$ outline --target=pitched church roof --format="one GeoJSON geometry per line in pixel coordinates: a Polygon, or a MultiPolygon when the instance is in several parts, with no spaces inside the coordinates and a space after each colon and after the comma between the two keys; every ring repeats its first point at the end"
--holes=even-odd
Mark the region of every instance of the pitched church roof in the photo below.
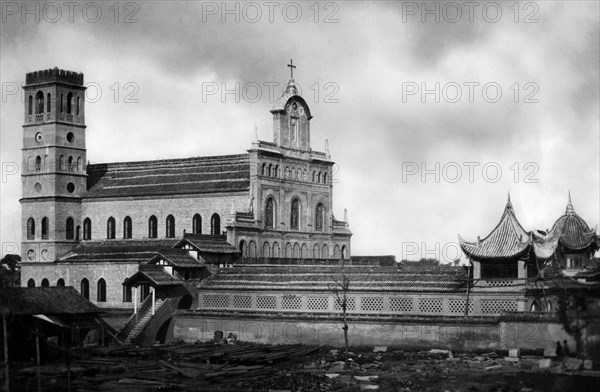
{"type": "Polygon", "coordinates": [[[509,196],[504,212],[499,222],[488,236],[475,242],[468,242],[458,235],[460,245],[464,252],[471,257],[478,259],[507,259],[517,257],[524,254],[529,250],[530,242],[530,233],[525,230],[518,221],[515,215],[511,201],[509,196]]]}
{"type": "Polygon", "coordinates": [[[234,192],[248,191],[250,186],[250,163],[248,154],[231,155],[147,161],[98,164],[91,164],[87,166],[87,178],[88,189],[83,198],[95,198],[141,196],[156,196],[234,192]]]}
{"type": "MultiPolygon", "coordinates": [[[[289,291],[331,291],[331,287],[335,287],[334,277],[339,280],[340,274],[338,267],[324,266],[235,266],[231,268],[221,269],[201,283],[198,287],[201,291],[228,290],[289,291]]],[[[347,267],[344,271],[350,282],[350,291],[376,292],[391,291],[420,292],[461,292],[465,290],[467,274],[463,268],[406,271],[395,267],[347,267]]]]}
{"type": "Polygon", "coordinates": [[[75,249],[59,259],[60,262],[79,263],[110,262],[136,262],[140,263],[145,262],[154,257],[159,250],[172,247],[179,241],[175,239],[157,239],[155,240],[135,240],[113,241],[105,241],[85,242],[77,246],[75,249]]]}
{"type": "Polygon", "coordinates": [[[569,196],[565,214],[556,220],[551,231],[558,231],[561,233],[559,241],[566,248],[573,250],[578,250],[583,249],[591,245],[596,239],[596,234],[594,229],[590,229],[586,222],[576,213],[572,205],[570,193],[569,196]]]}

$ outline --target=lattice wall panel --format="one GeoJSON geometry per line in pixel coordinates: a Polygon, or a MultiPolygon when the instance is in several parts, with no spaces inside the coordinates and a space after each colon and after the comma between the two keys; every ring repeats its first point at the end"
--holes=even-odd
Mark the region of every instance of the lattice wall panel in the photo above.
{"type": "Polygon", "coordinates": [[[329,308],[329,302],[327,297],[308,297],[307,300],[307,306],[308,310],[328,310],[329,308]]]}
{"type": "Polygon", "coordinates": [[[443,310],[443,300],[440,298],[419,298],[419,311],[425,313],[441,313],[443,310]]]}
{"type": "MultiPolygon", "coordinates": [[[[450,313],[459,314],[464,314],[466,301],[464,300],[454,299],[450,299],[448,302],[449,311],[450,313]]],[[[468,310],[469,314],[473,314],[473,300],[471,299],[468,304],[468,310]]]]}
{"type": "Polygon", "coordinates": [[[390,303],[389,307],[391,312],[412,312],[413,310],[413,302],[412,298],[394,297],[389,298],[390,302],[390,303]]]}
{"type": "MultiPolygon", "coordinates": [[[[347,297],[347,303],[346,310],[349,311],[355,311],[356,309],[356,298],[354,297],[347,297]]],[[[341,310],[341,306],[338,303],[336,298],[334,296],[334,310],[341,310]]]]}
{"type": "Polygon", "coordinates": [[[257,304],[257,308],[260,309],[276,309],[276,297],[274,296],[260,296],[256,297],[257,304]]]}
{"type": "Polygon", "coordinates": [[[383,297],[361,297],[361,310],[364,311],[382,311],[383,309],[383,297]]]}
{"type": "Polygon", "coordinates": [[[484,314],[498,314],[504,311],[508,311],[517,312],[517,302],[514,300],[481,300],[480,304],[481,308],[481,312],[484,314]]]}
{"type": "Polygon", "coordinates": [[[223,295],[204,295],[204,306],[207,308],[228,308],[229,306],[229,296],[223,295]]]}
{"type": "Polygon", "coordinates": [[[301,298],[296,296],[285,296],[281,298],[281,305],[282,309],[300,309],[301,307],[301,298]]]}
{"type": "Polygon", "coordinates": [[[233,297],[234,308],[244,308],[246,309],[251,308],[252,303],[251,296],[237,296],[237,295],[233,297]]]}

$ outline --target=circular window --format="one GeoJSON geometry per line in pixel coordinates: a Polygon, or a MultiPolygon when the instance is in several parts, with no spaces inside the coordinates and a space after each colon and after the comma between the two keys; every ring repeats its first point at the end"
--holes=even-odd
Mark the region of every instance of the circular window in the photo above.
{"type": "Polygon", "coordinates": [[[67,135],[67,141],[69,142],[73,142],[74,138],[74,134],[71,132],[70,131],[67,135]]]}
{"type": "Polygon", "coordinates": [[[37,143],[38,141],[38,143],[42,141],[42,135],[39,131],[37,134],[36,132],[35,139],[37,143]]]}
{"type": "Polygon", "coordinates": [[[47,261],[48,259],[48,251],[47,249],[43,249],[41,252],[41,256],[42,260],[47,261]]]}
{"type": "Polygon", "coordinates": [[[35,258],[35,252],[34,250],[30,250],[27,252],[27,256],[29,260],[34,260],[35,258]]]}
{"type": "Polygon", "coordinates": [[[67,184],[67,190],[69,193],[73,193],[75,189],[75,185],[71,182],[67,184]]]}
{"type": "Polygon", "coordinates": [[[42,191],[42,185],[40,183],[36,183],[34,186],[36,192],[39,193],[42,191]]]}

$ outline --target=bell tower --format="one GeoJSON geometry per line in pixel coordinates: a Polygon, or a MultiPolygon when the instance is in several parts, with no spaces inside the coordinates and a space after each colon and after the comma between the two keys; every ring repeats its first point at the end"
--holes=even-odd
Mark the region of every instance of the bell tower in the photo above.
{"type": "Polygon", "coordinates": [[[310,151],[310,121],[312,117],[310,110],[306,102],[299,94],[299,89],[293,78],[293,71],[296,67],[290,59],[290,65],[291,77],[285,88],[284,93],[275,103],[272,110],[274,124],[273,131],[273,141],[276,145],[296,150],[310,151]]]}
{"type": "Polygon", "coordinates": [[[81,219],[81,196],[86,190],[85,101],[83,79],[83,74],[56,68],[28,73],[26,77],[23,135],[22,192],[21,206],[22,210],[22,262],[51,262],[70,251],[79,242],[81,219]]]}

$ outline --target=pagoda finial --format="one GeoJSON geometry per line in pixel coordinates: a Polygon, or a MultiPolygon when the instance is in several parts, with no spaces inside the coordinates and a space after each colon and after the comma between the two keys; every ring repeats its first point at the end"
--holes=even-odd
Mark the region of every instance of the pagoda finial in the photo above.
{"type": "Polygon", "coordinates": [[[512,205],[510,197],[510,192],[508,192],[508,198],[506,206],[506,208],[511,208],[512,210],[512,205]]]}
{"type": "Polygon", "coordinates": [[[568,192],[568,203],[566,209],[566,214],[574,214],[575,212],[572,204],[570,190],[568,192]]]}
{"type": "Polygon", "coordinates": [[[258,140],[258,130],[256,121],[255,120],[254,132],[254,136],[255,140],[258,140]]]}

